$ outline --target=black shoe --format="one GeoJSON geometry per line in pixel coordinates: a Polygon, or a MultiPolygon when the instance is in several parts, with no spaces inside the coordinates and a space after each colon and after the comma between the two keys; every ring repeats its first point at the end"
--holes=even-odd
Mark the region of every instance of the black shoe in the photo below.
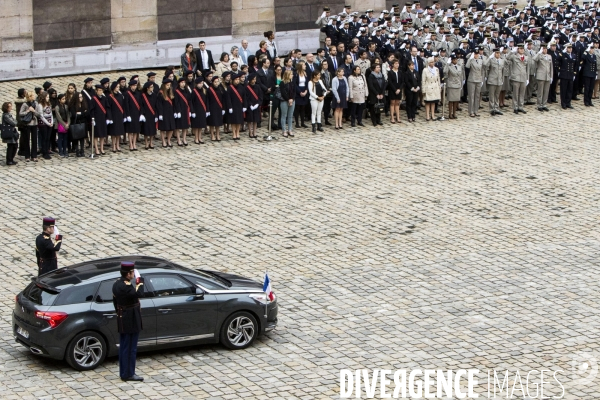
{"type": "Polygon", "coordinates": [[[316,124],[313,123],[312,126],[312,133],[316,133],[316,124]]]}
{"type": "Polygon", "coordinates": [[[360,121],[357,125],[362,127],[366,126],[361,122],[360,121]]]}
{"type": "Polygon", "coordinates": [[[325,124],[325,125],[329,126],[333,125],[328,121],[326,119],[325,124]]]}
{"type": "Polygon", "coordinates": [[[299,129],[300,127],[300,126],[297,122],[295,125],[295,128],[299,129]]]}
{"type": "Polygon", "coordinates": [[[581,98],[575,97],[573,97],[572,100],[579,101],[580,99],[581,98]]]}
{"type": "Polygon", "coordinates": [[[145,379],[144,378],[134,374],[134,375],[128,378],[123,379],[121,380],[128,381],[134,381],[141,382],[145,379]]]}
{"type": "Polygon", "coordinates": [[[543,106],[545,107],[542,107],[542,110],[546,111],[550,111],[547,107],[543,106]]]}
{"type": "Polygon", "coordinates": [[[383,125],[383,123],[381,122],[377,122],[378,125],[383,125]]]}
{"type": "Polygon", "coordinates": [[[494,109],[492,112],[491,110],[491,115],[494,116],[496,115],[496,111],[494,109]]]}
{"type": "Polygon", "coordinates": [[[518,114],[519,112],[516,108],[514,111],[515,114],[518,114]]]}
{"type": "Polygon", "coordinates": [[[261,123],[259,123],[261,122],[257,123],[257,128],[261,128],[261,123]]]}
{"type": "Polygon", "coordinates": [[[519,109],[518,111],[525,114],[528,113],[523,109],[519,109]]]}
{"type": "Polygon", "coordinates": [[[355,123],[351,123],[351,127],[356,127],[356,124],[355,123]]]}
{"type": "Polygon", "coordinates": [[[324,131],[322,127],[322,125],[323,124],[319,123],[317,125],[317,131],[322,132],[324,131]]]}
{"type": "Polygon", "coordinates": [[[496,111],[496,114],[499,115],[503,115],[503,112],[499,111],[496,111]]]}
{"type": "Polygon", "coordinates": [[[527,101],[523,104],[526,105],[533,105],[536,103],[529,101],[527,101]]]}
{"type": "Polygon", "coordinates": [[[47,160],[51,159],[52,157],[49,155],[44,155],[43,158],[47,160]]]}
{"type": "Polygon", "coordinates": [[[570,109],[574,109],[575,108],[570,105],[569,104],[566,108],[570,109]]]}
{"type": "Polygon", "coordinates": [[[544,111],[542,107],[538,107],[538,109],[537,107],[538,111],[543,112],[544,111]]]}
{"type": "Polygon", "coordinates": [[[300,126],[303,128],[308,128],[308,127],[303,121],[300,126]]]}

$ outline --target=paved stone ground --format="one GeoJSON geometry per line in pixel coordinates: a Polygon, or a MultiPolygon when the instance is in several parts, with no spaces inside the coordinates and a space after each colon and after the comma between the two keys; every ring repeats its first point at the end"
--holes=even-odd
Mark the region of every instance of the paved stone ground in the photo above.
{"type": "MultiPolygon", "coordinates": [[[[578,101],[575,111],[540,114],[531,107],[525,116],[466,118],[464,110],[458,121],[407,124],[312,134],[304,129],[294,138],[267,142],[226,140],[218,144],[110,155],[94,160],[70,158],[0,168],[4,251],[0,261],[1,289],[0,390],[4,399],[63,398],[315,399],[339,397],[339,369],[439,369],[480,368],[478,393],[485,394],[487,369],[527,371],[560,368],[567,399],[598,399],[600,376],[589,383],[574,383],[570,374],[572,357],[599,357],[599,267],[600,236],[598,232],[600,150],[595,109],[584,109],[578,101]],[[138,371],[147,381],[133,385],[119,381],[116,357],[94,371],[75,372],[64,363],[37,358],[14,342],[10,325],[14,298],[35,271],[33,242],[43,215],[57,215],[65,239],[59,262],[64,265],[100,257],[135,253],[164,257],[188,266],[213,268],[261,279],[267,268],[280,302],[280,326],[246,350],[233,352],[216,345],[139,354],[138,371]]],[[[2,97],[25,83],[0,83],[2,97]]],[[[561,395],[560,387],[547,386],[545,395],[561,395]]],[[[79,78],[60,78],[64,82],[84,80],[79,78]]]]}

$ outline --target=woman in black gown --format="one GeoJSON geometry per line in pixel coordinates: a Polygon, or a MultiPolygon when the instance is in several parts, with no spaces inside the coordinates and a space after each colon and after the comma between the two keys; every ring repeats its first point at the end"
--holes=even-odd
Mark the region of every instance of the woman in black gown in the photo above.
{"type": "Polygon", "coordinates": [[[141,127],[140,118],[142,109],[141,100],[141,92],[137,91],[138,85],[137,80],[131,80],[128,85],[129,89],[124,93],[126,109],[128,113],[126,117],[127,121],[125,124],[125,129],[128,135],[129,145],[129,151],[137,151],[137,142],[139,135],[141,132],[141,127]]]}
{"type": "Polygon", "coordinates": [[[109,102],[111,107],[112,115],[111,122],[108,126],[108,133],[111,137],[112,149],[112,153],[121,152],[120,145],[120,140],[121,136],[125,135],[125,126],[126,116],[124,99],[120,92],[120,87],[117,81],[116,81],[111,84],[111,93],[109,97],[109,102]]]}
{"type": "Polygon", "coordinates": [[[100,85],[95,85],[96,94],[89,102],[89,109],[92,120],[92,124],[94,127],[94,150],[96,155],[103,155],[105,154],[103,150],[105,140],[108,135],[107,126],[111,118],[111,111],[110,104],[104,94],[104,86],[100,85]]]}
{"type": "Polygon", "coordinates": [[[188,131],[191,125],[191,108],[190,104],[191,100],[190,92],[187,88],[187,83],[185,78],[180,78],[178,81],[178,86],[175,92],[174,104],[178,114],[178,117],[175,122],[176,124],[178,146],[187,146],[188,144],[186,139],[188,131]]]}
{"type": "Polygon", "coordinates": [[[162,84],[157,97],[158,123],[158,128],[161,132],[162,146],[163,148],[172,147],[171,140],[173,132],[176,128],[175,120],[176,112],[173,102],[174,97],[171,88],[171,82],[167,76],[162,80],[162,84]]]}
{"type": "Polygon", "coordinates": [[[256,84],[257,78],[257,74],[250,74],[248,78],[248,84],[246,88],[246,103],[247,107],[246,116],[246,120],[248,124],[248,136],[251,138],[259,138],[256,134],[257,125],[261,120],[261,112],[260,107],[263,101],[263,93],[259,85],[256,84]]]}
{"type": "Polygon", "coordinates": [[[157,100],[157,95],[154,91],[154,82],[146,82],[143,87],[141,97],[141,103],[142,111],[140,117],[141,126],[142,130],[141,131],[144,136],[145,146],[146,150],[150,149],[154,149],[153,144],[153,140],[156,134],[158,117],[156,104],[157,100]]]}
{"type": "Polygon", "coordinates": [[[229,87],[228,93],[229,97],[229,121],[232,127],[233,133],[233,140],[240,140],[239,136],[241,127],[244,121],[244,114],[246,111],[246,94],[245,87],[240,82],[240,76],[243,74],[232,75],[232,83],[229,87]]]}
{"type": "Polygon", "coordinates": [[[202,132],[207,126],[207,121],[210,114],[208,99],[206,95],[206,89],[204,85],[203,79],[200,75],[195,81],[196,86],[192,92],[191,98],[192,118],[191,122],[192,132],[195,138],[194,143],[199,144],[205,144],[202,140],[202,132]]]}
{"type": "Polygon", "coordinates": [[[212,85],[208,88],[207,93],[209,112],[210,113],[207,121],[210,131],[211,137],[211,141],[221,141],[220,136],[220,127],[223,126],[223,117],[225,114],[226,109],[228,110],[227,98],[220,89],[220,78],[217,76],[213,76],[212,81],[212,85]]]}

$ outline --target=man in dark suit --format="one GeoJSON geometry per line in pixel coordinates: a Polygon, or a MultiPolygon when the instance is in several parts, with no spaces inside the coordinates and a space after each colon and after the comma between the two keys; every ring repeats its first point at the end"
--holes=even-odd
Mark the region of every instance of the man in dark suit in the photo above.
{"type": "Polygon", "coordinates": [[[197,74],[201,76],[201,71],[206,70],[211,70],[216,71],[215,65],[211,51],[206,49],[206,43],[203,41],[199,41],[199,49],[195,49],[196,56],[198,63],[198,69],[197,74]]]}
{"type": "Polygon", "coordinates": [[[343,62],[341,58],[337,56],[337,49],[335,46],[331,46],[329,54],[326,58],[328,62],[328,68],[329,72],[333,74],[332,76],[335,76],[335,71],[340,67],[341,67],[343,62]]]}
{"type": "MultiPolygon", "coordinates": [[[[262,66],[259,61],[258,71],[256,72],[258,76],[257,83],[261,89],[264,95],[263,104],[263,110],[268,106],[270,99],[270,95],[275,89],[274,85],[276,82],[274,72],[270,67],[270,60],[266,57],[262,62],[262,66]]],[[[259,127],[260,123],[256,126],[259,127]]]]}

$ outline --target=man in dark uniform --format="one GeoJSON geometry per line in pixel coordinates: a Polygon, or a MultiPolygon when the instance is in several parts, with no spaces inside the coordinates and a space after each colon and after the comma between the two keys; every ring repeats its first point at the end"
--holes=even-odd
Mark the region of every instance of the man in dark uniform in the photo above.
{"type": "Polygon", "coordinates": [[[594,53],[594,48],[591,46],[583,53],[581,61],[581,75],[580,79],[583,81],[584,95],[584,105],[588,107],[593,106],[592,101],[592,95],[594,87],[597,71],[596,55],[594,53]]]}
{"type": "Polygon", "coordinates": [[[42,275],[49,272],[57,269],[57,259],[56,252],[60,250],[62,242],[62,235],[54,235],[55,223],[55,219],[50,217],[45,217],[43,220],[43,230],[42,234],[38,235],[36,239],[36,254],[38,269],[38,276],[42,275]],[[55,244],[52,240],[51,236],[55,236],[55,244]]]}
{"type": "Polygon", "coordinates": [[[560,53],[560,68],[559,72],[560,84],[560,90],[561,106],[563,109],[572,108],[571,103],[573,92],[573,83],[576,77],[577,57],[572,52],[572,44],[566,44],[566,52],[560,53]]]}
{"type": "Polygon", "coordinates": [[[143,296],[142,282],[136,282],[134,270],[135,266],[134,262],[127,262],[121,262],[120,272],[122,277],[113,284],[113,302],[117,315],[117,321],[119,336],[119,372],[121,380],[126,381],[143,381],[143,378],[135,374],[136,356],[139,333],[142,329],[142,322],[139,298],[143,296]]]}
{"type": "Polygon", "coordinates": [[[553,77],[550,86],[548,102],[551,103],[557,103],[557,93],[556,91],[559,80],[559,75],[561,60],[560,56],[561,52],[557,50],[557,46],[555,42],[550,42],[550,48],[547,53],[550,54],[552,58],[553,68],[553,77]]]}

